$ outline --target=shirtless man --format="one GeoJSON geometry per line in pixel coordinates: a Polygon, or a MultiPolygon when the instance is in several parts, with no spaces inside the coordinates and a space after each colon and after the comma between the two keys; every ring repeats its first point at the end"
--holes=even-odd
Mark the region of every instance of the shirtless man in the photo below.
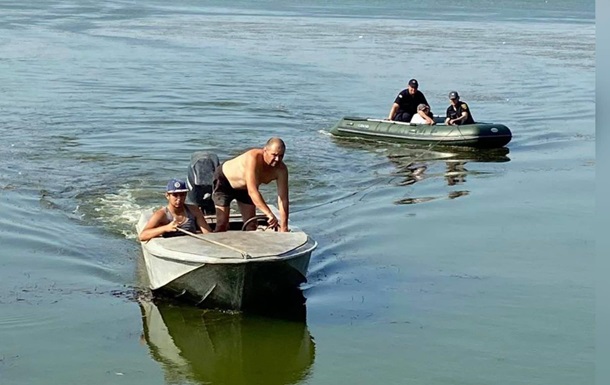
{"type": "Polygon", "coordinates": [[[213,199],[215,204],[217,221],[215,232],[227,231],[228,227],[231,201],[236,198],[244,223],[255,215],[255,209],[259,208],[267,217],[269,227],[278,229],[282,232],[288,232],[289,200],[288,195],[288,169],[282,160],[285,153],[285,143],[279,138],[270,138],[262,149],[251,149],[236,157],[225,162],[216,169],[214,177],[213,199]],[[277,182],[278,205],[280,212],[280,221],[276,218],[259,191],[260,183],[267,184],[273,180],[277,182]]]}

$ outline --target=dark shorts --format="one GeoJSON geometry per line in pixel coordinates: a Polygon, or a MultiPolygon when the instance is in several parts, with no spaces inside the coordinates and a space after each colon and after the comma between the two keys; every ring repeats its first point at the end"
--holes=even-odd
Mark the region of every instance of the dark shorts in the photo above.
{"type": "Polygon", "coordinates": [[[213,181],[213,192],[212,197],[215,205],[221,207],[229,207],[232,200],[234,199],[242,203],[250,205],[254,205],[254,204],[249,195],[247,189],[234,189],[229,182],[222,170],[222,164],[216,168],[213,181]]]}
{"type": "Polygon", "coordinates": [[[396,121],[406,122],[410,122],[413,116],[414,115],[407,112],[400,112],[400,111],[394,115],[393,120],[396,121]]]}

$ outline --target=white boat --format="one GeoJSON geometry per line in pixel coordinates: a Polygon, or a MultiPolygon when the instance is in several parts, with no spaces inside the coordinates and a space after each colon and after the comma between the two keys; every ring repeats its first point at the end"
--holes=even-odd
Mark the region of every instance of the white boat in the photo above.
{"type": "MultiPolygon", "coordinates": [[[[167,238],[157,237],[141,243],[149,287],[153,292],[169,294],[174,297],[181,297],[204,307],[244,310],[250,308],[254,308],[279,298],[305,281],[312,252],[318,244],[304,232],[291,225],[291,232],[282,233],[269,230],[263,232],[260,225],[257,231],[241,231],[243,224],[240,215],[230,215],[230,230],[226,232],[205,234],[192,234],[167,238]]],[[[198,186],[211,187],[210,172],[205,173],[206,181],[199,181],[189,172],[189,184],[195,187],[189,193],[189,197],[202,194],[196,190],[198,186]]],[[[150,210],[142,213],[136,227],[138,235],[154,212],[150,210]]],[[[203,159],[209,160],[209,154],[195,153],[191,161],[191,171],[203,159]]],[[[213,228],[215,224],[215,215],[206,215],[206,219],[213,228]]],[[[258,221],[264,222],[264,217],[256,217],[258,221]]],[[[200,201],[201,208],[207,205],[200,201]]]]}

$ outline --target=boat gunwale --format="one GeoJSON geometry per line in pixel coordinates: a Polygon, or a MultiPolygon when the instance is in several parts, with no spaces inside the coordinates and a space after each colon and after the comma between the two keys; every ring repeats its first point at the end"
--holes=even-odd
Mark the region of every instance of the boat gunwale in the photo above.
{"type": "Polygon", "coordinates": [[[340,120],[335,126],[334,128],[338,129],[346,129],[343,127],[341,127],[341,123],[345,121],[360,122],[368,122],[381,123],[389,125],[405,126],[412,127],[443,127],[462,128],[471,127],[502,126],[509,130],[511,130],[505,125],[500,123],[484,122],[476,122],[471,124],[467,124],[451,126],[444,123],[444,121],[442,117],[438,115],[434,115],[436,125],[431,125],[424,123],[415,123],[389,120],[373,118],[367,118],[345,117],[340,120]]]}
{"type": "Polygon", "coordinates": [[[390,137],[400,139],[409,139],[416,140],[420,142],[428,140],[428,141],[435,142],[441,140],[444,142],[456,141],[473,140],[484,140],[486,139],[493,140],[497,138],[504,138],[509,136],[507,135],[497,135],[493,137],[483,137],[475,135],[467,135],[459,134],[462,136],[456,137],[451,137],[446,135],[439,137],[429,135],[410,136],[406,134],[382,133],[374,131],[356,130],[341,128],[337,128],[338,131],[348,132],[356,134],[360,134],[372,136],[379,136],[390,137]]]}
{"type": "MultiPolygon", "coordinates": [[[[317,248],[318,244],[315,240],[308,236],[306,242],[292,249],[277,255],[272,255],[256,257],[246,258],[242,256],[238,257],[218,257],[195,254],[172,250],[170,252],[178,256],[161,255],[157,252],[154,252],[148,244],[142,243],[142,247],[150,257],[161,259],[169,262],[186,263],[194,265],[213,264],[240,264],[262,262],[269,262],[286,261],[291,260],[312,252],[317,248]],[[179,258],[178,255],[183,256],[190,256],[179,258]]],[[[167,250],[161,244],[153,249],[167,250]]]]}
{"type": "Polygon", "coordinates": [[[441,116],[436,115],[435,118],[439,124],[433,126],[431,125],[371,118],[349,117],[342,118],[330,131],[336,137],[358,136],[365,138],[393,139],[416,144],[426,144],[435,143],[440,145],[453,146],[465,146],[477,148],[498,147],[504,146],[510,142],[512,138],[512,134],[506,125],[498,123],[478,122],[471,124],[456,126],[458,134],[449,136],[454,127],[440,123],[441,116]],[[417,132],[391,132],[393,126],[400,129],[417,128],[440,128],[445,131],[451,127],[451,131],[434,135],[430,132],[425,133],[417,132]],[[463,134],[461,130],[490,130],[494,128],[500,128],[507,131],[503,133],[495,133],[492,135],[471,133],[463,134]],[[368,122],[378,125],[370,128],[349,127],[345,127],[347,121],[349,125],[353,125],[359,122],[368,122]],[[387,131],[376,131],[379,124],[384,124],[387,131]]]}

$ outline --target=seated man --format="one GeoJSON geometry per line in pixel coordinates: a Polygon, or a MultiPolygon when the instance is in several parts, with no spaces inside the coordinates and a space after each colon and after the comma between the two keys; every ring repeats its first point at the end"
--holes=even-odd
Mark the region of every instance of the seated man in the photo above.
{"type": "Polygon", "coordinates": [[[185,202],[188,190],[186,182],[177,179],[173,179],[168,182],[165,195],[168,202],[167,206],[159,209],[153,214],[139,235],[139,240],[144,242],[158,236],[162,236],[166,237],[178,235],[183,235],[178,231],[183,230],[194,233],[198,232],[205,233],[209,233],[213,231],[207,223],[203,214],[198,206],[194,205],[187,205],[185,202]]]}
{"type": "Polygon", "coordinates": [[[233,199],[237,201],[244,223],[255,215],[255,209],[259,208],[267,217],[269,227],[285,232],[289,231],[288,226],[289,207],[288,186],[288,170],[283,161],[285,150],[285,143],[279,138],[271,138],[262,149],[251,149],[240,155],[221,164],[215,171],[212,196],[216,210],[217,222],[215,232],[222,232],[228,229],[230,209],[230,204],[233,199]],[[280,221],[276,218],[259,191],[260,183],[267,184],[276,179],[278,199],[278,205],[280,212],[280,221]]]}
{"type": "Polygon", "coordinates": [[[409,123],[434,125],[435,121],[429,116],[430,112],[430,108],[428,105],[424,104],[420,104],[417,108],[417,112],[413,117],[409,123]]]}
{"type": "MultiPolygon", "coordinates": [[[[424,104],[429,105],[423,93],[418,90],[418,83],[416,79],[411,79],[408,83],[408,88],[401,91],[397,96],[392,106],[389,114],[387,120],[392,120],[406,122],[410,122],[412,118],[417,112],[417,106],[420,104],[424,104]]],[[[433,117],[431,111],[428,116],[433,117]]]]}
{"type": "Polygon", "coordinates": [[[454,125],[473,124],[475,123],[468,106],[466,102],[461,102],[457,91],[452,91],[449,93],[449,97],[451,105],[447,109],[446,114],[446,118],[445,123],[448,125],[454,125]]]}

